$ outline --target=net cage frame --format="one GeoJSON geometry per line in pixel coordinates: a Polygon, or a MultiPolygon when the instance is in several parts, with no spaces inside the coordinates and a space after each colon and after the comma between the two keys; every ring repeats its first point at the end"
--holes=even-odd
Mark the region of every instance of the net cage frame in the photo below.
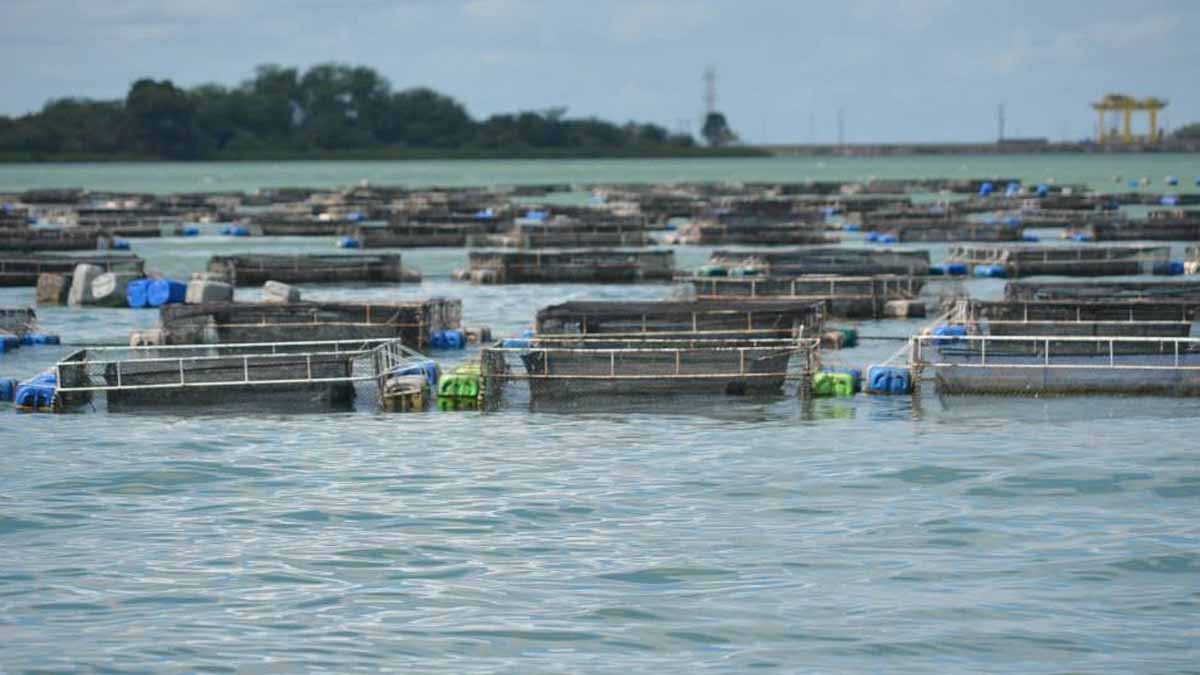
{"type": "Polygon", "coordinates": [[[572,336],[685,337],[693,335],[726,336],[731,338],[774,335],[800,337],[804,330],[818,331],[823,327],[827,312],[822,301],[767,301],[761,304],[749,303],[722,303],[701,301],[659,301],[628,303],[596,301],[570,302],[543,308],[535,317],[536,337],[572,336]]]}
{"type": "Polygon", "coordinates": [[[530,386],[531,395],[537,397],[536,387],[550,383],[556,386],[578,386],[580,390],[606,386],[617,387],[610,394],[649,394],[666,390],[680,394],[690,393],[689,384],[732,382],[756,386],[763,382],[772,390],[771,380],[777,380],[780,390],[788,380],[810,378],[820,367],[820,339],[797,336],[792,338],[736,338],[696,335],[663,338],[619,335],[554,335],[530,339],[529,346],[516,347],[492,346],[481,349],[480,362],[485,392],[497,402],[507,382],[524,382],[530,386]],[[767,370],[758,369],[757,364],[770,361],[782,363],[767,370]],[[556,372],[555,365],[567,364],[568,372],[556,372]],[[792,356],[802,355],[802,362],[797,366],[792,356]]]}
{"type": "Polygon", "coordinates": [[[372,381],[382,384],[384,379],[395,370],[425,362],[429,358],[406,345],[399,338],[373,339],[183,345],[132,347],[96,347],[77,350],[54,365],[57,381],[56,396],[118,391],[145,391],[159,389],[185,390],[190,388],[239,387],[349,383],[372,381]],[[301,371],[294,377],[253,378],[250,374],[258,367],[278,366],[281,361],[287,366],[293,366],[301,371]],[[204,372],[197,367],[209,366],[222,372],[236,371],[240,362],[241,379],[204,379],[197,377],[189,381],[188,376],[204,372]],[[125,378],[168,373],[178,373],[178,380],[153,383],[125,383],[125,378]],[[332,364],[345,364],[348,372],[342,376],[320,375],[322,366],[332,364]],[[154,371],[128,372],[138,366],[170,366],[154,371]],[[132,355],[136,358],[91,358],[95,355],[132,355]],[[113,376],[117,379],[114,385],[109,378],[113,376]]]}

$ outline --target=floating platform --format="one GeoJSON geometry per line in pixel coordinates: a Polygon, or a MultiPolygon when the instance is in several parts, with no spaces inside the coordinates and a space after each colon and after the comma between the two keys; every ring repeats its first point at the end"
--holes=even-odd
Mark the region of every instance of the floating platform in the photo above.
{"type": "Polygon", "coordinates": [[[371,340],[129,348],[91,348],[76,351],[55,365],[57,381],[53,407],[55,411],[69,411],[91,402],[96,393],[104,393],[109,412],[162,408],[202,409],[237,407],[239,411],[312,412],[349,409],[354,403],[357,384],[374,383],[381,392],[383,379],[397,369],[427,362],[425,357],[394,340],[371,340]]]}
{"type": "Polygon", "coordinates": [[[872,248],[823,247],[805,249],[740,251],[716,250],[710,255],[709,264],[730,269],[755,269],[768,276],[837,275],[859,276],[887,274],[906,275],[927,275],[930,265],[929,251],[906,251],[872,248]]]}
{"type": "Polygon", "coordinates": [[[1170,247],[1149,245],[1087,246],[1046,246],[1015,244],[1001,245],[961,244],[948,247],[946,262],[964,263],[972,273],[980,266],[1002,269],[1007,277],[1047,275],[1072,276],[1109,276],[1153,274],[1161,270],[1170,259],[1170,247]]]}
{"type": "Polygon", "coordinates": [[[433,335],[440,330],[461,330],[462,304],[459,299],[434,298],[426,300],[393,303],[305,302],[284,304],[224,302],[187,305],[167,305],[160,308],[161,339],[167,345],[262,343],[285,341],[315,341],[398,338],[408,347],[422,349],[430,346],[433,335]]]}
{"type": "Polygon", "coordinates": [[[459,275],[477,283],[635,283],[653,281],[670,281],[674,274],[674,252],[667,250],[640,250],[634,251],[590,249],[586,250],[532,252],[516,251],[469,251],[469,268],[459,275]]]}
{"type": "Polygon", "coordinates": [[[132,254],[85,255],[26,254],[28,255],[0,255],[0,286],[37,286],[39,275],[46,273],[71,275],[78,264],[89,264],[102,268],[104,272],[122,272],[144,277],[144,259],[132,254]]]}
{"type": "Polygon", "coordinates": [[[944,337],[922,336],[913,338],[911,363],[919,372],[932,377],[940,394],[1093,395],[1098,394],[1200,396],[1200,339],[1188,338],[982,336],[975,335],[948,340],[944,337]]]}
{"type": "Polygon", "coordinates": [[[388,282],[399,283],[405,278],[400,255],[367,254],[242,254],[227,256],[214,256],[208,261],[207,271],[237,286],[251,286],[260,285],[270,280],[291,284],[302,283],[388,282]]]}
{"type": "Polygon", "coordinates": [[[691,277],[687,279],[694,289],[697,298],[782,298],[825,303],[829,315],[848,318],[883,318],[885,305],[890,301],[916,299],[924,285],[924,279],[920,277],[893,275],[863,276],[814,276],[796,277],[691,277]]]}
{"type": "Polygon", "coordinates": [[[1161,301],[1075,301],[1071,300],[1051,301],[988,301],[970,299],[958,301],[950,314],[953,320],[961,322],[984,320],[1011,321],[1084,322],[1194,322],[1200,313],[1200,303],[1192,303],[1169,300],[1161,301]]]}

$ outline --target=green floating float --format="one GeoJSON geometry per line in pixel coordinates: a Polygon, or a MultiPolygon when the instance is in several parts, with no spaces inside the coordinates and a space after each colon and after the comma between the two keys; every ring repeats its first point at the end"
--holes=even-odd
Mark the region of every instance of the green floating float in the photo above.
{"type": "Polygon", "coordinates": [[[812,383],[812,396],[817,397],[851,397],[855,394],[854,378],[852,374],[841,372],[823,372],[815,373],[812,383]]]}

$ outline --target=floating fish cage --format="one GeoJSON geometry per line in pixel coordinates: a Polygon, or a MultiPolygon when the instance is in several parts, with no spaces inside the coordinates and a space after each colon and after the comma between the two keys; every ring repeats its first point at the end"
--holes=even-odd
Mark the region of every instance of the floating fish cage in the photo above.
{"type": "Polygon", "coordinates": [[[36,329],[37,320],[35,311],[31,308],[8,308],[0,307],[0,334],[8,334],[20,337],[36,329]]]}
{"type": "Polygon", "coordinates": [[[1170,257],[1170,246],[1135,245],[1113,246],[1035,246],[1014,244],[1010,245],[954,245],[947,250],[946,262],[964,263],[970,271],[977,272],[979,266],[1002,269],[1007,277],[1045,275],[1078,276],[1111,276],[1165,273],[1170,257]]]}
{"type": "Polygon", "coordinates": [[[221,302],[190,305],[178,304],[161,306],[159,322],[163,344],[248,343],[263,342],[400,338],[409,348],[420,349],[429,346],[433,335],[439,331],[461,329],[462,309],[461,299],[439,298],[394,303],[312,302],[286,303],[255,303],[221,302]]]}
{"type": "Polygon", "coordinates": [[[570,401],[595,396],[660,396],[768,394],[781,392],[788,377],[803,378],[816,372],[819,351],[818,340],[805,338],[733,338],[694,336],[659,338],[615,336],[547,336],[529,339],[519,347],[492,346],[482,350],[481,363],[485,389],[498,403],[508,383],[521,382],[527,384],[531,400],[570,401]],[[793,358],[798,356],[800,363],[792,367],[793,358]]]}
{"type": "Polygon", "coordinates": [[[860,276],[887,274],[904,275],[925,275],[930,267],[929,251],[899,251],[886,249],[825,247],[820,248],[771,251],[742,251],[716,250],[710,255],[709,264],[729,269],[740,268],[760,269],[769,276],[837,275],[860,276]]]}
{"type": "Polygon", "coordinates": [[[1020,241],[1022,237],[1021,227],[1009,225],[1005,223],[990,223],[953,219],[932,218],[917,220],[893,220],[874,222],[868,219],[862,226],[863,230],[893,236],[896,241],[904,243],[921,242],[992,241],[1020,241]]]}
{"type": "Polygon", "coordinates": [[[925,284],[922,277],[891,275],[863,276],[826,276],[814,275],[799,277],[690,277],[686,279],[692,286],[697,298],[786,298],[816,302],[825,302],[829,315],[850,318],[879,318],[884,316],[884,306],[891,300],[911,300],[917,297],[925,284]]]}
{"type": "Polygon", "coordinates": [[[254,343],[195,346],[167,346],[131,348],[99,347],[78,350],[56,364],[57,387],[53,406],[56,411],[69,411],[91,403],[96,393],[103,393],[109,411],[163,408],[197,409],[237,405],[240,410],[324,411],[351,408],[356,396],[356,385],[375,383],[377,391],[383,392],[382,383],[391,373],[427,362],[426,358],[397,339],[369,340],[254,343]]]}
{"type": "Polygon", "coordinates": [[[910,364],[922,377],[931,376],[939,392],[950,394],[1014,394],[1037,395],[1094,394],[1138,394],[1192,396],[1200,395],[1200,338],[999,336],[970,335],[952,337],[926,335],[912,338],[910,364]]]}
{"type": "Polygon", "coordinates": [[[363,248],[464,247],[470,236],[487,234],[495,228],[490,221],[477,220],[459,222],[429,222],[419,221],[393,222],[381,227],[344,227],[338,230],[338,234],[352,238],[363,248]]]}
{"type": "Polygon", "coordinates": [[[100,228],[86,227],[65,227],[63,228],[26,228],[22,229],[12,228],[0,229],[0,251],[62,251],[85,250],[105,250],[111,248],[112,237],[100,228]]]}
{"type": "Polygon", "coordinates": [[[1180,216],[1174,217],[1156,217],[1152,217],[1142,220],[1126,220],[1094,223],[1090,225],[1093,238],[1097,241],[1150,240],[1173,241],[1200,241],[1200,218],[1180,216]]]}
{"type": "Polygon", "coordinates": [[[249,286],[260,285],[270,280],[286,283],[400,282],[404,279],[400,255],[342,254],[244,254],[229,256],[214,256],[208,261],[207,271],[237,286],[249,286]]]}
{"type": "Polygon", "coordinates": [[[579,301],[550,306],[539,310],[536,319],[536,331],[539,336],[555,335],[657,337],[685,334],[693,336],[714,335],[733,337],[751,335],[762,337],[787,337],[802,333],[815,334],[822,328],[824,317],[823,303],[786,300],[738,300],[653,301],[647,302],[604,301],[579,301]]]}
{"type": "Polygon", "coordinates": [[[39,274],[47,273],[71,275],[78,264],[89,264],[99,267],[105,272],[123,272],[144,276],[144,260],[133,254],[124,254],[79,256],[71,255],[12,255],[0,256],[0,286],[37,286],[39,274]]]}
{"type": "Polygon", "coordinates": [[[1009,301],[1028,302],[1056,301],[1093,302],[1126,302],[1130,301],[1185,303],[1200,304],[1200,281],[1176,279],[1178,280],[1145,281],[1137,280],[1078,282],[1041,281],[1025,280],[1007,282],[1005,290],[1005,299],[1009,301]]]}
{"type": "Polygon", "coordinates": [[[948,315],[948,323],[966,326],[969,332],[995,336],[1014,336],[1187,337],[1191,334],[1195,305],[1189,311],[1188,306],[1171,307],[1154,305],[1140,306],[1136,303],[1114,303],[1092,308],[1076,303],[986,303],[968,300],[958,302],[948,315]]]}
{"type": "Polygon", "coordinates": [[[470,251],[469,256],[469,267],[464,276],[476,283],[549,283],[572,282],[610,283],[635,283],[649,281],[670,281],[674,273],[674,252],[667,250],[643,250],[629,251],[596,249],[590,250],[534,252],[514,251],[470,251]]]}
{"type": "Polygon", "coordinates": [[[752,226],[736,223],[700,220],[690,222],[680,226],[672,236],[674,243],[692,245],[816,245],[838,243],[838,237],[834,234],[825,231],[824,226],[798,222],[772,223],[759,223],[752,226]]]}

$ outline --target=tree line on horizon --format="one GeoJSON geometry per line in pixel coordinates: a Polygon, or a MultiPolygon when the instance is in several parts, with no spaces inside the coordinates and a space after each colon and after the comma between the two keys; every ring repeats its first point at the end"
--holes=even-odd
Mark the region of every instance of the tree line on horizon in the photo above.
{"type": "Polygon", "coordinates": [[[199,159],[250,158],[258,156],[317,156],[341,153],[466,151],[487,155],[536,155],[540,153],[621,154],[685,154],[699,150],[691,134],[672,134],[659,125],[631,122],[621,125],[594,118],[567,118],[565,108],[492,115],[476,121],[459,101],[425,87],[394,91],[386,79],[370,67],[325,63],[303,70],[271,64],[258,66],[253,77],[232,88],[212,83],[183,90],[168,80],[138,79],[123,100],[52,99],[39,112],[17,117],[0,117],[0,156],[40,158],[79,156],[184,160],[199,159]]]}

